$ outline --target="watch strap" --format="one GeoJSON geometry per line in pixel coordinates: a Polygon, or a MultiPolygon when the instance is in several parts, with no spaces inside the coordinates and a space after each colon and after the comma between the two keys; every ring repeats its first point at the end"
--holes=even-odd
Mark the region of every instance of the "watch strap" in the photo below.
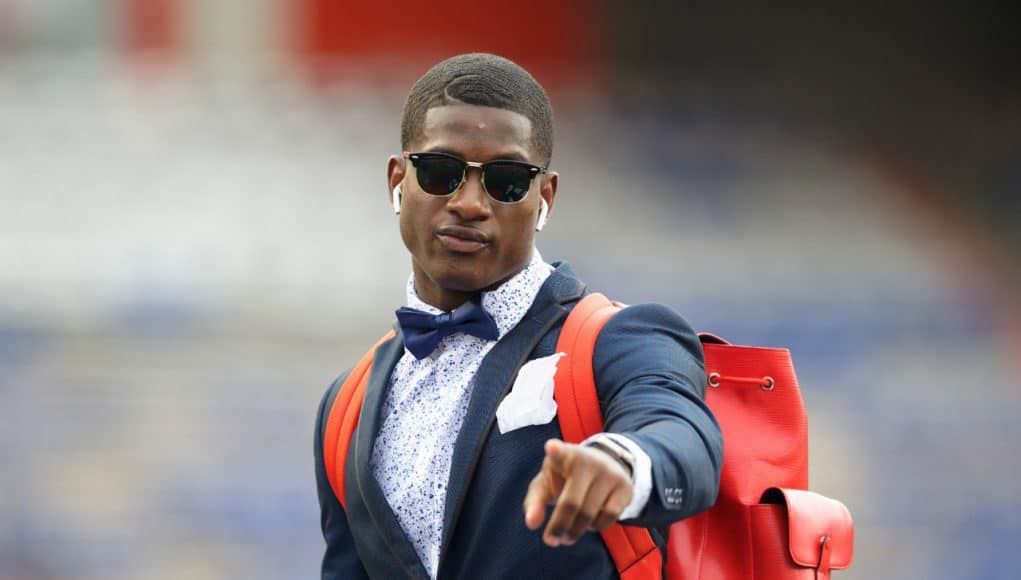
{"type": "Polygon", "coordinates": [[[610,437],[604,436],[598,436],[585,443],[585,446],[589,446],[599,450],[609,455],[623,466],[627,472],[629,477],[633,477],[634,472],[635,460],[634,455],[625,447],[610,437]]]}

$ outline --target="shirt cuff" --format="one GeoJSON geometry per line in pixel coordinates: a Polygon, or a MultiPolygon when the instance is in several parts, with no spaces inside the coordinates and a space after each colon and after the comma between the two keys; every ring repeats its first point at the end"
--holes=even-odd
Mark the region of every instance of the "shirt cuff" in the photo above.
{"type": "Polygon", "coordinates": [[[648,502],[652,487],[651,458],[643,451],[639,445],[629,438],[623,435],[614,433],[599,433],[584,440],[580,445],[586,445],[593,439],[600,436],[605,436],[610,438],[615,442],[627,448],[634,457],[635,461],[632,472],[632,498],[619,517],[618,521],[630,519],[637,517],[642,513],[648,502]]]}

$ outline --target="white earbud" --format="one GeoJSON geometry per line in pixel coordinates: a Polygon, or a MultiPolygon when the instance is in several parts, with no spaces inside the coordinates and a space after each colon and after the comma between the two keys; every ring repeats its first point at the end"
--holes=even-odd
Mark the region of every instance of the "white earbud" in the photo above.
{"type": "Polygon", "coordinates": [[[535,226],[536,231],[541,231],[546,224],[549,207],[545,199],[540,197],[540,209],[536,227],[535,226]]]}
{"type": "Polygon", "coordinates": [[[400,185],[395,186],[392,192],[392,202],[393,210],[395,214],[400,214],[401,208],[401,194],[402,194],[400,185]]]}

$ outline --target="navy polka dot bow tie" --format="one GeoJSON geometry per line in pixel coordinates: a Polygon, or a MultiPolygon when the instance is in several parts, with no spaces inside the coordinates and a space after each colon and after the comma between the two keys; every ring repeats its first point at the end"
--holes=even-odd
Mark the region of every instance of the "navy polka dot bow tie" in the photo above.
{"type": "Polygon", "coordinates": [[[487,340],[498,340],[499,331],[495,321],[489,313],[485,311],[481,304],[479,298],[468,301],[452,311],[434,315],[408,307],[402,307],[395,312],[402,331],[405,347],[418,359],[425,358],[432,353],[443,338],[459,332],[468,334],[487,340]]]}

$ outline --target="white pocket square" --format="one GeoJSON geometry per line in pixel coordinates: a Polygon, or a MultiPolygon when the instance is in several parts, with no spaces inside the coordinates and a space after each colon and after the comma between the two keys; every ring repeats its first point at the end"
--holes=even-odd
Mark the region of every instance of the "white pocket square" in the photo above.
{"type": "Polygon", "coordinates": [[[510,392],[501,403],[496,412],[499,430],[503,434],[523,427],[549,423],[556,415],[557,405],[554,399],[554,378],[557,362],[565,353],[556,354],[527,362],[520,369],[510,392]]]}

